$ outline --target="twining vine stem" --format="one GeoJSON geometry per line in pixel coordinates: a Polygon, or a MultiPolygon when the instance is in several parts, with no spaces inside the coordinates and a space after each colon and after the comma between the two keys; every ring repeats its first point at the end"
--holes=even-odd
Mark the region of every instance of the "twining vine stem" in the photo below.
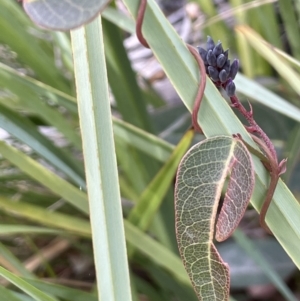
{"type": "MultiPolygon", "coordinates": [[[[216,86],[225,90],[231,101],[232,107],[237,109],[245,118],[248,122],[250,126],[245,126],[246,130],[250,133],[251,137],[263,152],[264,156],[257,154],[261,159],[262,163],[269,172],[271,178],[266,196],[260,212],[260,225],[269,232],[270,231],[265,221],[265,217],[274,194],[280,175],[284,173],[286,169],[286,158],[279,163],[274,145],[266,134],[255,121],[253,117],[253,111],[250,104],[250,111],[247,111],[238,98],[235,93],[235,87],[233,80],[237,73],[238,69],[238,60],[234,60],[231,66],[228,57],[228,50],[224,51],[220,42],[216,46],[210,37],[208,37],[207,46],[207,51],[199,46],[198,51],[192,46],[188,44],[186,46],[194,57],[199,67],[201,78],[196,96],[192,113],[192,124],[194,129],[202,133],[203,132],[198,122],[198,114],[203,96],[206,83],[206,74],[208,74],[216,86]]],[[[138,9],[136,27],[136,33],[140,42],[144,47],[149,48],[148,44],[142,33],[142,26],[147,4],[147,0],[140,0],[140,5],[138,9]]],[[[250,146],[237,134],[236,136],[243,140],[248,148],[254,150],[254,154],[259,153],[250,146]]]]}

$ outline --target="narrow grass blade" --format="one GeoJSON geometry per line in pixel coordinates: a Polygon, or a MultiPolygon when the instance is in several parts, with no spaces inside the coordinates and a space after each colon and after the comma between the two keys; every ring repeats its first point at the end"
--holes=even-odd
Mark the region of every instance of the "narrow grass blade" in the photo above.
{"type": "MultiPolygon", "coordinates": [[[[0,63],[0,83],[7,88],[8,86],[14,87],[13,93],[17,92],[17,105],[13,101],[14,106],[9,107],[13,109],[24,110],[37,114],[43,118],[43,110],[40,110],[39,106],[35,105],[35,101],[40,101],[40,95],[47,97],[52,101],[57,104],[67,108],[70,111],[77,114],[77,104],[75,98],[29,77],[25,76],[11,68],[0,63]],[[30,103],[20,97],[27,93],[29,94],[30,103]]],[[[115,139],[120,139],[147,154],[160,161],[165,161],[168,157],[173,146],[158,137],[140,129],[115,117],[113,117],[115,139]]],[[[69,127],[68,131],[66,125],[62,125],[65,130],[61,132],[78,148],[81,149],[81,141],[80,136],[76,134],[76,129],[69,127]]],[[[51,124],[60,130],[62,130],[58,123],[56,123],[57,118],[52,115],[51,124]]],[[[7,105],[13,102],[8,102],[8,98],[3,98],[3,104],[7,105]]]]}
{"type": "Polygon", "coordinates": [[[59,230],[55,229],[39,227],[35,226],[21,225],[23,224],[18,225],[0,224],[0,236],[10,236],[20,234],[32,234],[59,235],[63,234],[63,232],[59,230]]]}
{"type": "Polygon", "coordinates": [[[136,227],[131,224],[126,220],[124,220],[125,230],[127,241],[138,249],[141,253],[145,255],[149,258],[154,262],[160,266],[167,269],[176,279],[185,284],[191,286],[189,279],[181,261],[180,258],[168,249],[158,242],[154,240],[136,227]],[[159,254],[159,256],[156,255],[159,254]]]}
{"type": "Polygon", "coordinates": [[[93,301],[97,301],[98,299],[97,295],[94,293],[90,293],[82,291],[83,290],[75,289],[71,288],[57,284],[43,281],[40,280],[23,278],[26,281],[35,287],[58,298],[60,298],[64,300],[77,301],[86,301],[84,300],[93,301]]]}
{"type": "Polygon", "coordinates": [[[36,126],[28,119],[8,109],[0,104],[0,127],[8,132],[26,144],[43,157],[51,164],[55,167],[63,172],[78,185],[85,189],[84,170],[79,161],[75,161],[75,159],[63,150],[53,145],[54,144],[38,131],[36,126]]]}
{"type": "Polygon", "coordinates": [[[81,148],[81,141],[79,136],[75,129],[58,110],[51,107],[42,100],[45,99],[67,107],[69,109],[74,110],[74,104],[76,109],[76,104],[72,102],[73,98],[42,83],[24,76],[10,68],[0,63],[0,87],[5,88],[6,93],[2,93],[0,100],[3,105],[15,109],[23,110],[26,112],[33,113],[42,118],[47,124],[55,126],[62,134],[79,149],[81,148]]]}
{"type": "Polygon", "coordinates": [[[45,186],[58,195],[62,197],[71,204],[83,212],[88,213],[88,204],[87,199],[85,193],[78,188],[58,176],[44,167],[36,161],[32,159],[28,156],[19,151],[15,148],[9,145],[2,141],[0,144],[0,153],[13,164],[34,179],[45,186]]]}
{"type": "Polygon", "coordinates": [[[114,134],[116,138],[127,144],[132,146],[137,149],[161,162],[165,162],[169,157],[174,148],[173,145],[158,137],[150,133],[144,131],[134,126],[119,119],[114,118],[113,120],[114,134]]]}
{"type": "Polygon", "coordinates": [[[300,125],[297,125],[295,129],[293,130],[288,138],[287,144],[285,150],[285,154],[288,155],[287,167],[287,171],[284,176],[285,180],[289,183],[292,179],[293,172],[295,171],[295,167],[296,167],[300,160],[300,125]]]}
{"type": "Polygon", "coordinates": [[[32,205],[22,202],[15,203],[8,199],[0,196],[0,210],[6,212],[10,214],[14,214],[21,217],[28,219],[37,223],[55,228],[63,229],[64,231],[68,231],[84,237],[90,237],[91,235],[90,225],[89,222],[81,218],[79,218],[65,214],[54,212],[38,206],[32,205]]]}
{"type": "Polygon", "coordinates": [[[103,27],[105,51],[109,83],[116,101],[117,107],[124,120],[125,121],[145,130],[151,132],[152,128],[144,99],[139,86],[138,87],[136,76],[133,71],[121,38],[121,32],[117,26],[103,19],[103,27]],[[125,77],[127,81],[123,81],[125,77]]]}
{"type": "Polygon", "coordinates": [[[0,286],[0,291],[1,301],[23,301],[12,293],[14,292],[12,292],[8,289],[2,286],[0,286]]]}
{"type": "Polygon", "coordinates": [[[281,57],[273,50],[271,45],[266,42],[261,36],[250,28],[249,27],[240,25],[236,27],[236,31],[246,39],[248,43],[266,59],[274,68],[287,82],[299,95],[300,93],[300,78],[299,74],[294,71],[287,63],[283,61],[281,57]]]}
{"type": "Polygon", "coordinates": [[[0,275],[26,293],[37,301],[58,301],[56,298],[52,297],[37,289],[33,286],[19,277],[18,277],[1,267],[0,268],[0,275]]]}
{"type": "Polygon", "coordinates": [[[234,232],[233,236],[236,241],[253,260],[262,268],[265,273],[269,278],[271,282],[285,298],[288,301],[297,301],[297,298],[293,294],[289,288],[272,267],[264,258],[262,255],[252,242],[243,232],[238,229],[234,232]]]}
{"type": "MultiPolygon", "coordinates": [[[[205,21],[204,24],[200,27],[204,27],[204,32],[215,38],[219,39],[224,43],[225,49],[230,45],[230,40],[231,35],[229,34],[229,30],[226,24],[223,20],[219,20],[219,22],[211,24],[208,28],[205,21]],[[215,33],[218,33],[218,36],[215,36],[215,33]]],[[[202,11],[205,13],[209,20],[214,17],[218,15],[218,13],[215,7],[215,3],[211,1],[201,0],[197,0],[200,6],[202,11]]]]}
{"type": "Polygon", "coordinates": [[[28,271],[20,261],[5,245],[0,242],[0,249],[1,265],[5,267],[16,274],[17,274],[24,277],[33,278],[35,277],[32,273],[28,271]]]}
{"type": "Polygon", "coordinates": [[[249,79],[245,76],[243,74],[239,73],[235,79],[235,82],[237,87],[237,91],[245,95],[276,111],[295,120],[295,121],[300,122],[300,109],[297,107],[273,92],[267,89],[258,83],[253,80],[249,79]]]}
{"type": "Polygon", "coordinates": [[[194,130],[189,130],[183,137],[179,144],[175,148],[167,162],[163,166],[142,194],[134,207],[129,214],[128,219],[132,224],[136,225],[139,229],[143,231],[147,230],[151,223],[160,206],[163,199],[167,192],[174,177],[179,163],[182,157],[187,150],[194,136],[194,130]]]}
{"type": "Polygon", "coordinates": [[[95,21],[83,28],[71,32],[77,95],[84,154],[90,210],[90,214],[96,269],[99,300],[113,301],[131,301],[130,285],[123,222],[114,144],[113,139],[112,122],[108,89],[107,75],[105,63],[101,18],[97,18],[95,21]]]}
{"type": "Polygon", "coordinates": [[[118,26],[120,28],[129,33],[134,33],[135,31],[135,24],[132,19],[131,19],[122,13],[118,10],[109,6],[105,8],[105,10],[101,13],[102,17],[118,26]]]}
{"type": "MultiPolygon", "coordinates": [[[[249,78],[253,78],[256,75],[254,67],[255,66],[254,61],[253,50],[249,47],[248,46],[247,42],[244,37],[238,34],[237,35],[237,47],[239,59],[243,67],[243,71],[249,78]]],[[[248,24],[248,17],[246,12],[244,11],[238,11],[235,16],[237,25],[238,24],[248,24]]],[[[233,7],[237,7],[244,4],[244,0],[230,0],[229,2],[232,6],[233,7]]]]}
{"type": "Polygon", "coordinates": [[[294,1],[290,0],[278,0],[279,6],[280,14],[283,20],[284,26],[290,47],[294,57],[299,60],[300,60],[300,45],[297,38],[300,34],[298,17],[296,14],[294,6],[294,1]]]}

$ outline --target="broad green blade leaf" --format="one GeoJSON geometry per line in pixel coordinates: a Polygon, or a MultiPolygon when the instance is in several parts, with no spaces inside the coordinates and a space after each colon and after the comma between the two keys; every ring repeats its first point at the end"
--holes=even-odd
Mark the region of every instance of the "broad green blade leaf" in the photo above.
{"type": "Polygon", "coordinates": [[[26,12],[32,20],[34,22],[40,26],[48,29],[55,30],[68,30],[73,29],[82,25],[88,22],[97,16],[102,9],[107,5],[110,0],[89,0],[88,2],[80,0],[23,0],[23,6],[26,12]]]}
{"type": "Polygon", "coordinates": [[[24,280],[19,277],[16,276],[0,266],[0,275],[16,286],[23,291],[33,298],[38,301],[57,301],[57,299],[52,297],[37,289],[33,286],[24,280]]]}
{"type": "Polygon", "coordinates": [[[230,178],[224,201],[216,226],[216,240],[221,241],[229,237],[237,226],[244,213],[251,197],[254,185],[254,175],[251,157],[243,142],[235,138],[220,136],[214,138],[210,138],[199,143],[192,147],[184,157],[179,165],[175,190],[176,227],[177,239],[180,253],[199,299],[208,301],[228,300],[229,290],[229,272],[228,267],[221,259],[213,243],[214,230],[218,204],[226,177],[230,172],[230,178]]]}
{"type": "Polygon", "coordinates": [[[113,138],[112,119],[104,51],[104,47],[102,27],[102,21],[99,17],[83,28],[72,31],[71,35],[79,114],[83,145],[83,150],[87,183],[94,253],[99,300],[115,301],[132,300],[131,296],[128,265],[121,205],[115,147],[113,138]]]}

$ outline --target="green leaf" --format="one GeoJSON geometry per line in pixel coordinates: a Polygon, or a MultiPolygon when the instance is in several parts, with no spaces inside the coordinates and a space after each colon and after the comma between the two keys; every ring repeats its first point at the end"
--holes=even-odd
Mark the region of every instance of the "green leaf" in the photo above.
{"type": "Polygon", "coordinates": [[[224,264],[213,243],[213,236],[218,205],[224,183],[229,172],[230,178],[222,207],[216,225],[216,240],[222,241],[229,237],[237,226],[246,209],[253,191],[254,181],[253,167],[250,155],[244,144],[236,138],[218,136],[203,141],[192,147],[184,157],[179,165],[175,190],[176,230],[179,250],[196,292],[200,300],[227,300],[229,295],[229,271],[228,266],[224,264]]]}
{"type": "Polygon", "coordinates": [[[38,301],[56,301],[58,300],[54,298],[37,289],[33,286],[24,280],[19,277],[16,276],[0,266],[0,275],[16,286],[23,291],[33,298],[38,301]]]}
{"type": "Polygon", "coordinates": [[[90,24],[83,28],[71,32],[71,35],[79,114],[83,145],[83,150],[87,183],[94,253],[99,300],[115,301],[132,300],[131,296],[129,276],[122,212],[115,147],[113,138],[112,119],[106,66],[105,62],[103,36],[101,18],[99,17],[90,24]]]}
{"type": "Polygon", "coordinates": [[[55,1],[51,0],[23,0],[23,6],[26,12],[32,20],[34,22],[40,26],[48,29],[55,30],[68,30],[73,29],[82,25],[86,23],[95,18],[98,13],[107,5],[110,0],[89,0],[88,5],[87,2],[79,0],[59,0],[55,1]]]}

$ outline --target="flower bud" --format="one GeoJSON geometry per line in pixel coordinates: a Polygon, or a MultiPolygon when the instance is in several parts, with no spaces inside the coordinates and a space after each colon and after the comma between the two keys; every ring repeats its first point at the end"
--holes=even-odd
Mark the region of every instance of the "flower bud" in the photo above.
{"type": "Polygon", "coordinates": [[[219,78],[222,83],[225,83],[227,81],[228,75],[226,71],[227,70],[222,69],[219,74],[219,78]]]}
{"type": "Polygon", "coordinates": [[[235,90],[236,90],[234,82],[231,80],[229,80],[228,84],[226,86],[225,90],[228,96],[231,97],[235,95],[235,90]]]}
{"type": "Polygon", "coordinates": [[[207,52],[207,51],[201,47],[196,47],[198,48],[198,52],[205,64],[207,64],[207,58],[206,60],[207,52]]]}
{"type": "Polygon", "coordinates": [[[227,75],[229,75],[230,69],[230,60],[227,60],[223,68],[227,73],[227,75]]]}
{"type": "Polygon", "coordinates": [[[217,58],[222,52],[223,54],[223,51],[222,44],[219,40],[217,44],[213,49],[213,53],[217,58]]]}
{"type": "Polygon", "coordinates": [[[213,49],[215,46],[215,44],[213,40],[209,35],[207,38],[207,51],[212,50],[213,50],[213,49]]]}
{"type": "Polygon", "coordinates": [[[233,63],[232,63],[230,68],[229,77],[233,80],[235,77],[238,71],[239,67],[239,61],[236,59],[234,59],[233,63]]]}
{"type": "Polygon", "coordinates": [[[223,55],[225,54],[220,54],[217,58],[217,66],[218,68],[222,68],[226,62],[227,60],[227,58],[223,55]]]}
{"type": "Polygon", "coordinates": [[[216,57],[215,55],[214,55],[212,50],[209,50],[207,54],[207,58],[206,56],[208,64],[214,67],[216,66],[216,60],[217,62],[216,57]]]}
{"type": "Polygon", "coordinates": [[[216,68],[212,67],[213,66],[208,66],[208,71],[209,75],[212,80],[217,82],[218,80],[219,82],[219,73],[216,68]]]}
{"type": "Polygon", "coordinates": [[[227,50],[223,52],[223,54],[226,58],[227,59],[228,59],[229,49],[227,49],[227,50]]]}

